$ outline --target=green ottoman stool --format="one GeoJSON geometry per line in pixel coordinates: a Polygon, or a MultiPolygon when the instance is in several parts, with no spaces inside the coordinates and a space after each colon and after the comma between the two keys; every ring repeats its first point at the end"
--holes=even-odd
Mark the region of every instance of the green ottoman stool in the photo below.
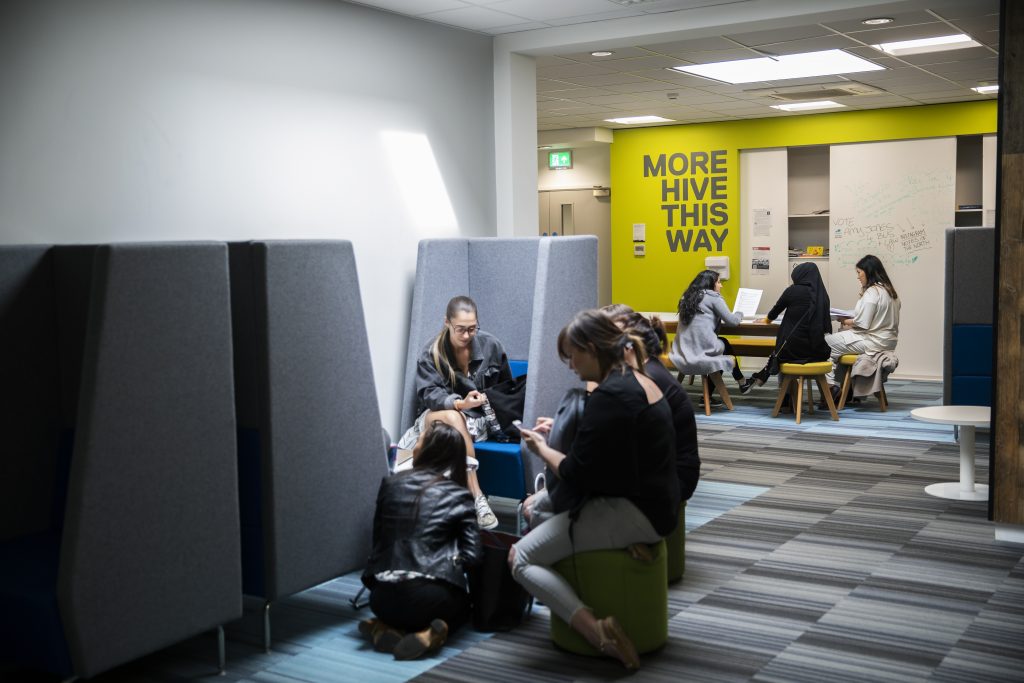
{"type": "Polygon", "coordinates": [[[667,547],[667,562],[668,582],[671,583],[682,579],[685,572],[685,519],[686,501],[682,501],[679,508],[678,524],[676,528],[665,540],[667,547]]]}
{"type": "MultiPolygon", "coordinates": [[[[597,618],[614,615],[633,642],[638,653],[650,652],[664,645],[667,640],[668,603],[666,545],[663,540],[651,547],[655,556],[652,562],[635,561],[625,549],[600,550],[578,553],[555,564],[553,568],[569,582],[586,605],[592,608],[597,618]]],[[[592,656],[603,656],[561,618],[551,614],[551,639],[557,646],[574,653],[592,656]]]]}

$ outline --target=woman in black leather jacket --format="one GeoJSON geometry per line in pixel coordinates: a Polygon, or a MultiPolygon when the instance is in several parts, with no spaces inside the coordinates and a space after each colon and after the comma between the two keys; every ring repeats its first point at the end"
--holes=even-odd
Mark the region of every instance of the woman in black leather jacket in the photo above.
{"type": "Polygon", "coordinates": [[[372,638],[376,650],[394,653],[395,659],[412,659],[439,648],[449,634],[469,618],[470,604],[465,568],[480,561],[482,552],[473,497],[466,487],[465,442],[460,430],[439,419],[428,426],[413,449],[414,468],[383,479],[378,493],[373,531],[373,548],[361,581],[371,590],[370,606],[377,618],[360,624],[360,630],[372,638]]]}

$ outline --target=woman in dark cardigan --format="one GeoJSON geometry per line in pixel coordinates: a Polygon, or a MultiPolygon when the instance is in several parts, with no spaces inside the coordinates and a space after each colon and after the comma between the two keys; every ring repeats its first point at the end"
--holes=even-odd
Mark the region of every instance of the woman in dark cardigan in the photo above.
{"type": "MultiPolygon", "coordinates": [[[[775,352],[778,363],[805,363],[829,360],[831,350],[824,337],[832,332],[830,313],[830,300],[817,267],[813,262],[799,264],[792,272],[792,283],[783,293],[764,319],[764,323],[771,323],[785,310],[785,315],[779,329],[775,352]]],[[[769,362],[763,369],[752,375],[741,386],[741,392],[746,393],[754,386],[762,386],[771,374],[778,373],[778,366],[769,362]]]]}

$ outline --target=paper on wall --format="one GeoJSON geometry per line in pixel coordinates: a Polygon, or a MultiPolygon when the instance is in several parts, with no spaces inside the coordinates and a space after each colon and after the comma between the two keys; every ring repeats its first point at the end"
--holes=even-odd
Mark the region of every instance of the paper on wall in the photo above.
{"type": "Polygon", "coordinates": [[[769,237],[771,233],[772,222],[771,215],[771,209],[761,208],[763,209],[753,209],[753,237],[769,237]]]}

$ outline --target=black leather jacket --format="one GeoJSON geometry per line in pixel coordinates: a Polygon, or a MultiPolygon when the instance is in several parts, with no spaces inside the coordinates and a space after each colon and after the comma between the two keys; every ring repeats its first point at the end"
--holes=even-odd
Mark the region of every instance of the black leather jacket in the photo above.
{"type": "Polygon", "coordinates": [[[383,479],[379,489],[373,528],[373,548],[361,581],[371,589],[375,586],[375,574],[389,570],[415,571],[450,583],[467,591],[465,568],[481,561],[482,550],[473,498],[467,489],[447,479],[428,485],[436,476],[436,472],[415,469],[383,479]]]}

